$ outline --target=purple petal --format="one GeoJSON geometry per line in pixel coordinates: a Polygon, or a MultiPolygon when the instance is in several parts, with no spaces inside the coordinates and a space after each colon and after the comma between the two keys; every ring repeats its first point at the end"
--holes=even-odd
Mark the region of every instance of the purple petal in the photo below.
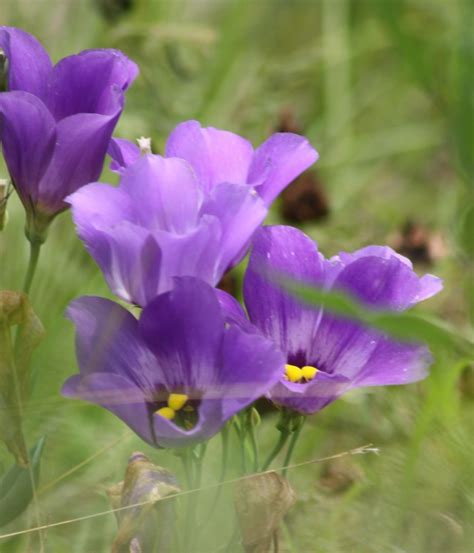
{"type": "Polygon", "coordinates": [[[205,190],[209,191],[217,184],[224,182],[243,184],[247,182],[248,169],[252,159],[253,147],[248,141],[233,133],[213,128],[202,128],[197,121],[188,121],[178,125],[169,137],[166,146],[166,156],[182,158],[190,163],[205,190]]]}
{"type": "Polygon", "coordinates": [[[161,231],[155,231],[153,235],[162,253],[162,260],[159,279],[155,284],[155,292],[149,299],[160,293],[170,290],[173,286],[173,277],[190,276],[197,277],[212,285],[216,285],[222,277],[219,260],[221,252],[220,242],[221,232],[219,221],[215,217],[202,217],[198,227],[187,234],[179,235],[161,231]]]}
{"type": "Polygon", "coordinates": [[[303,414],[309,415],[322,409],[338,398],[341,395],[350,387],[350,380],[340,375],[330,375],[319,371],[313,381],[304,384],[292,383],[281,380],[268,394],[270,399],[277,404],[288,408],[303,414]]]}
{"type": "Polygon", "coordinates": [[[147,344],[158,360],[160,366],[166,367],[165,376],[167,388],[171,390],[183,386],[191,394],[196,390],[201,391],[213,385],[218,377],[216,373],[219,347],[224,329],[224,319],[217,299],[212,288],[197,278],[176,278],[174,289],[157,297],[148,304],[143,311],[140,320],[140,330],[147,344]]]}
{"type": "Polygon", "coordinates": [[[277,276],[285,276],[310,284],[322,283],[324,270],[322,258],[318,253],[316,244],[300,231],[294,228],[285,226],[274,226],[261,228],[255,235],[254,244],[244,282],[244,297],[250,320],[288,356],[289,362],[307,364],[304,355],[312,341],[314,333],[319,317],[319,310],[303,306],[301,302],[291,297],[276,284],[270,281],[277,276]]]}
{"type": "Polygon", "coordinates": [[[129,379],[121,375],[108,372],[104,373],[99,372],[82,376],[76,375],[68,379],[62,388],[62,394],[67,397],[80,399],[100,405],[114,414],[123,421],[144,440],[152,445],[156,445],[152,431],[148,407],[142,391],[129,379]]]}
{"type": "Polygon", "coordinates": [[[73,218],[79,235],[89,252],[101,269],[112,291],[126,301],[140,305],[144,305],[150,297],[154,297],[160,280],[161,252],[156,242],[148,230],[134,224],[134,211],[131,199],[121,189],[98,183],[84,187],[66,199],[72,206],[73,218]]]}
{"type": "Polygon", "coordinates": [[[53,154],[56,138],[55,122],[45,105],[37,97],[25,92],[0,93],[0,137],[2,142],[3,152],[12,180],[21,198],[27,209],[38,200],[38,186],[41,179],[48,167],[53,154]]]}
{"type": "Polygon", "coordinates": [[[47,171],[41,180],[38,201],[42,211],[53,214],[67,208],[64,198],[84,185],[97,180],[101,173],[110,138],[119,116],[118,112],[115,116],[88,114],[75,115],[62,120],[57,125],[57,143],[52,159],[47,171]]]}
{"type": "MultiPolygon", "coordinates": [[[[73,217],[80,237],[84,241],[89,252],[101,268],[112,290],[123,299],[143,306],[158,294],[170,290],[173,286],[173,276],[197,276],[212,284],[216,284],[220,277],[217,268],[219,258],[221,235],[219,220],[209,216],[203,217],[196,228],[185,234],[180,235],[158,230],[152,231],[140,225],[137,219],[143,216],[136,204],[137,198],[126,193],[123,186],[117,188],[100,184],[91,184],[81,189],[66,199],[72,204],[73,217]]],[[[137,188],[147,184],[137,182],[137,188]]],[[[151,220],[141,222],[151,225],[151,220]]],[[[144,201],[148,207],[150,202],[144,201]]]]}
{"type": "Polygon", "coordinates": [[[82,187],[74,193],[65,198],[65,201],[71,205],[74,220],[81,234],[88,232],[88,229],[95,228],[104,229],[108,227],[113,226],[124,220],[131,222],[135,222],[135,212],[131,197],[118,188],[106,184],[98,183],[92,183],[82,187]]]}
{"type": "MultiPolygon", "coordinates": [[[[331,259],[332,262],[339,265],[338,273],[343,267],[349,265],[358,259],[369,257],[375,257],[387,260],[393,259],[403,264],[410,269],[414,268],[411,262],[408,258],[401,255],[388,246],[381,246],[373,245],[362,248],[352,253],[343,252],[331,259]]],[[[443,283],[441,279],[433,275],[427,274],[418,279],[418,285],[416,291],[414,285],[410,289],[412,291],[410,300],[407,297],[406,307],[408,307],[433,296],[441,291],[443,287],[443,283]]],[[[415,273],[413,273],[412,279],[414,283],[415,273]]]]}
{"type": "Polygon", "coordinates": [[[318,154],[310,144],[306,138],[292,133],[278,133],[273,135],[256,149],[249,171],[247,182],[253,184],[267,206],[269,205],[284,188],[318,159],[318,154]]]}
{"type": "Polygon", "coordinates": [[[0,27],[0,47],[5,53],[8,60],[8,87],[10,91],[18,90],[31,93],[44,101],[46,100],[47,84],[52,69],[52,65],[48,54],[36,38],[20,29],[11,27],[0,27]]]}
{"type": "Polygon", "coordinates": [[[112,160],[110,167],[111,170],[120,174],[129,166],[139,159],[140,155],[140,149],[136,143],[120,138],[113,138],[109,144],[108,153],[112,160]]]}
{"type": "Polygon", "coordinates": [[[116,115],[121,109],[121,102],[116,101],[120,93],[126,90],[138,74],[138,69],[136,65],[119,51],[108,49],[101,50],[89,50],[64,58],[54,67],[51,79],[48,99],[49,106],[57,121],[76,114],[91,114],[116,115]]]}
{"type": "Polygon", "coordinates": [[[184,160],[173,158],[167,159],[157,155],[144,155],[123,173],[119,188],[131,197],[136,207],[137,220],[144,226],[152,230],[156,229],[183,234],[195,228],[197,223],[199,210],[202,202],[202,193],[200,187],[190,166],[184,160]]]}
{"type": "Polygon", "coordinates": [[[161,251],[149,231],[135,224],[135,213],[132,199],[120,188],[98,183],[85,186],[66,199],[72,206],[73,218],[79,235],[85,244],[87,249],[102,270],[112,291],[124,300],[143,306],[150,295],[154,297],[159,280],[159,271],[161,263],[161,251]]]}
{"type": "Polygon", "coordinates": [[[369,256],[357,258],[343,269],[334,282],[333,287],[346,291],[367,306],[379,309],[388,309],[398,311],[404,310],[411,305],[413,298],[419,293],[419,278],[411,268],[396,257],[381,257],[369,256]]]}
{"type": "Polygon", "coordinates": [[[388,260],[394,257],[410,268],[413,268],[411,261],[406,257],[398,253],[388,246],[370,245],[350,253],[342,252],[337,256],[331,259],[340,259],[344,266],[345,266],[360,258],[367,257],[377,257],[388,260]]]}
{"type": "Polygon", "coordinates": [[[201,213],[215,216],[220,222],[222,231],[220,269],[222,274],[228,269],[239,262],[245,254],[251,237],[267,215],[267,209],[261,199],[252,188],[244,185],[238,185],[227,183],[222,183],[215,186],[210,195],[206,200],[201,213]]]}
{"type": "MultiPolygon", "coordinates": [[[[357,259],[342,269],[334,282],[333,287],[350,294],[367,306],[378,309],[386,309],[398,311],[405,309],[411,304],[411,299],[417,292],[419,287],[417,275],[404,263],[395,257],[387,258],[370,256],[357,259]]],[[[331,374],[339,374],[355,380],[371,357],[382,338],[381,334],[360,324],[324,312],[316,332],[309,363],[331,374]]]]}
{"type": "Polygon", "coordinates": [[[356,386],[375,386],[396,385],[405,384],[421,380],[427,376],[427,368],[432,362],[432,357],[429,351],[425,346],[414,344],[407,344],[396,342],[388,338],[383,338],[378,341],[377,346],[353,385],[356,386]]]}
{"type": "Polygon", "coordinates": [[[244,331],[252,333],[259,332],[255,326],[251,324],[247,317],[241,304],[232,296],[223,290],[215,289],[215,293],[221,307],[226,323],[238,326],[244,331]]]}
{"type": "Polygon", "coordinates": [[[225,331],[222,349],[222,356],[223,364],[220,374],[220,386],[216,389],[207,392],[205,397],[217,397],[222,399],[224,406],[224,415],[226,420],[268,392],[279,380],[284,371],[285,359],[272,342],[265,339],[259,334],[245,332],[235,326],[231,326],[225,331]]]}
{"type": "Polygon", "coordinates": [[[443,288],[443,280],[440,278],[430,274],[426,274],[420,278],[419,283],[419,291],[417,295],[413,298],[412,303],[417,303],[426,299],[428,299],[440,292],[443,288]]]}
{"type": "Polygon", "coordinates": [[[125,221],[115,227],[107,229],[90,228],[87,235],[83,232],[79,234],[84,241],[89,252],[101,269],[111,290],[118,296],[128,302],[136,305],[143,306],[156,295],[157,291],[161,285],[162,252],[152,235],[147,230],[125,221]]]}
{"type": "Polygon", "coordinates": [[[156,443],[162,447],[180,447],[192,445],[205,440],[209,439],[219,431],[226,420],[222,411],[222,402],[215,400],[210,400],[202,399],[200,403],[197,423],[191,430],[186,430],[180,427],[173,422],[155,414],[153,417],[154,434],[156,438],[156,443]]]}
{"type": "Polygon", "coordinates": [[[138,328],[138,322],[131,313],[119,305],[109,300],[98,297],[86,296],[73,301],[67,309],[67,316],[76,326],[76,352],[81,375],[85,376],[95,373],[113,373],[127,378],[133,382],[138,382],[142,372],[152,365],[153,359],[142,340],[138,328]],[[133,371],[136,366],[141,367],[140,371],[133,371]]]}

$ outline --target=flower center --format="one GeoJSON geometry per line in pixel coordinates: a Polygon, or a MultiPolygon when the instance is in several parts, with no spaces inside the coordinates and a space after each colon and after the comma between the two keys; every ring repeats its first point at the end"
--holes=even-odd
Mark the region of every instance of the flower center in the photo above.
{"type": "Polygon", "coordinates": [[[188,396],[186,394],[172,393],[168,396],[167,402],[167,406],[162,407],[154,412],[155,413],[169,420],[171,420],[175,418],[177,412],[184,408],[188,400],[188,396]]]}
{"type": "Polygon", "coordinates": [[[297,383],[301,383],[308,382],[314,379],[318,371],[316,367],[311,366],[307,366],[299,367],[295,365],[290,364],[286,364],[285,369],[284,378],[291,382],[297,383]]]}

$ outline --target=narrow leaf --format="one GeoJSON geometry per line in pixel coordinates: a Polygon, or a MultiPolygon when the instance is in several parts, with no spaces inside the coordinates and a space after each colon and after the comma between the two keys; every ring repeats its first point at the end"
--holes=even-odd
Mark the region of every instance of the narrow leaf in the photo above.
{"type": "MultiPolygon", "coordinates": [[[[4,526],[12,521],[20,515],[27,507],[31,501],[33,496],[33,492],[30,472],[28,468],[24,468],[15,464],[5,473],[0,481],[0,527],[4,526]]],[[[35,482],[39,480],[40,461],[44,445],[45,439],[43,436],[30,451],[31,465],[33,477],[35,482]]]]}

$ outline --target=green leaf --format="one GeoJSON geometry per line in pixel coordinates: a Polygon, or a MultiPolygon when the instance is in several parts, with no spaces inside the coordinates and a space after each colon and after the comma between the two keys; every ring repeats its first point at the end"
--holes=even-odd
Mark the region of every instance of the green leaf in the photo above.
{"type": "MultiPolygon", "coordinates": [[[[27,507],[31,501],[33,494],[30,470],[15,464],[5,473],[0,481],[0,527],[4,526],[12,521],[20,515],[27,507]]],[[[30,451],[30,457],[33,477],[36,483],[39,477],[40,462],[45,440],[43,436],[30,451]]]]}
{"type": "Polygon", "coordinates": [[[455,351],[474,360],[474,344],[459,332],[440,320],[411,312],[400,312],[378,311],[371,310],[364,306],[348,295],[341,292],[329,291],[305,285],[283,277],[275,277],[275,280],[292,294],[310,305],[324,306],[325,309],[349,319],[358,321],[403,340],[415,342],[424,342],[428,344],[434,349],[440,348],[455,351]]]}

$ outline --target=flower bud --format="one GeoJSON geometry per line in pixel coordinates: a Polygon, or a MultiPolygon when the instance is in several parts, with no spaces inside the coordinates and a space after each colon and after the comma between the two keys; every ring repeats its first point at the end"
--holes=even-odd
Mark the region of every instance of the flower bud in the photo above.
{"type": "Polygon", "coordinates": [[[261,419],[260,415],[258,411],[255,407],[252,407],[250,411],[250,421],[252,425],[252,426],[256,427],[260,425],[261,421],[261,419]]]}

